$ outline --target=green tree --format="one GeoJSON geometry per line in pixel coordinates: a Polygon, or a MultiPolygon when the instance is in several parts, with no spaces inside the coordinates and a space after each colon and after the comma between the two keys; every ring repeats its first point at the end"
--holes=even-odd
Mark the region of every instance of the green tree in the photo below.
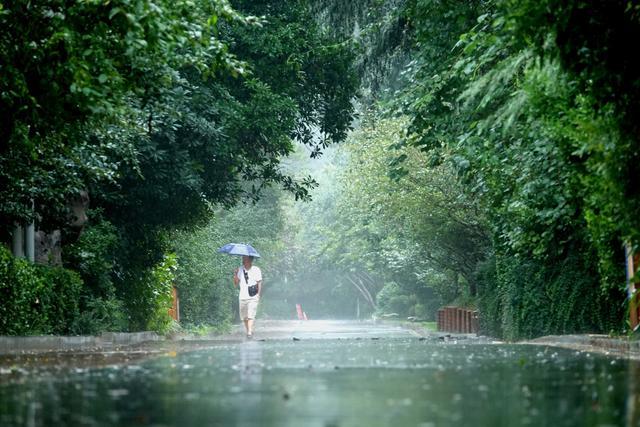
{"type": "Polygon", "coordinates": [[[310,203],[285,207],[289,226],[282,238],[287,240],[279,269],[287,278],[281,285],[282,293],[300,302],[309,314],[317,316],[354,317],[359,299],[361,315],[392,310],[403,316],[414,315],[423,318],[432,318],[440,304],[475,292],[475,263],[485,255],[489,241],[475,202],[466,198],[451,169],[444,166],[427,171],[428,156],[414,148],[400,145],[407,118],[386,119],[372,113],[367,115],[345,144],[335,148],[314,172],[321,179],[310,203]],[[406,174],[392,177],[388,165],[397,161],[398,156],[405,156],[406,174]]]}
{"type": "Polygon", "coordinates": [[[149,108],[162,98],[162,94],[173,87],[178,77],[176,69],[186,65],[196,67],[204,74],[240,72],[243,65],[232,57],[216,35],[217,27],[222,20],[247,21],[231,9],[225,1],[193,3],[187,2],[151,2],[147,1],[106,3],[88,2],[72,3],[56,0],[44,0],[30,3],[6,1],[0,5],[0,59],[2,74],[0,81],[0,142],[0,175],[2,204],[0,216],[4,228],[33,217],[30,200],[34,200],[41,222],[64,222],[66,201],[92,181],[113,178],[119,162],[125,159],[136,161],[125,135],[140,132],[149,108]]]}
{"type": "Polygon", "coordinates": [[[292,151],[295,138],[310,147],[314,156],[331,143],[344,139],[353,117],[352,99],[357,85],[349,43],[337,43],[314,24],[308,2],[236,2],[234,6],[266,16],[259,18],[241,16],[224,0],[213,2],[141,2],[92,3],[68,5],[63,1],[45,0],[27,5],[3,2],[0,11],[0,22],[4,30],[0,38],[3,72],[0,81],[3,144],[0,159],[2,239],[6,240],[12,224],[32,219],[31,200],[41,229],[60,228],[67,220],[68,198],[87,187],[95,210],[88,229],[94,231],[71,252],[66,264],[81,271],[85,279],[98,281],[88,286],[87,307],[99,300],[112,307],[114,296],[128,305],[129,328],[145,328],[161,309],[154,296],[165,288],[161,272],[171,246],[167,238],[177,228],[185,229],[206,223],[215,207],[233,205],[248,198],[256,200],[265,188],[276,183],[303,199],[314,184],[309,178],[294,179],[280,171],[280,159],[292,151]],[[110,277],[105,276],[102,266],[112,266],[110,277]],[[91,241],[105,244],[95,249],[89,248],[91,241]],[[149,302],[144,310],[136,310],[143,300],[149,302]],[[117,244],[106,244],[113,235],[117,244]]]}
{"type": "Polygon", "coordinates": [[[241,262],[240,257],[217,253],[217,249],[227,243],[234,242],[246,242],[252,244],[263,256],[255,262],[262,269],[265,280],[265,295],[267,300],[272,298],[272,285],[279,279],[273,269],[280,251],[279,237],[284,225],[280,202],[283,196],[282,191],[270,190],[256,203],[241,204],[231,209],[218,211],[208,224],[195,230],[175,233],[172,245],[176,252],[178,263],[176,274],[176,285],[179,291],[181,306],[181,321],[187,325],[223,325],[233,320],[232,314],[237,310],[237,292],[234,288],[231,279],[234,270],[241,262]]]}
{"type": "MultiPolygon", "coordinates": [[[[491,230],[495,262],[477,264],[481,273],[480,302],[490,319],[499,323],[488,328],[494,333],[502,333],[511,338],[572,330],[607,330],[620,327],[622,293],[623,271],[613,259],[621,259],[622,232],[611,227],[611,223],[623,217],[606,207],[611,200],[620,201],[619,191],[607,183],[609,178],[599,173],[608,167],[590,147],[599,147],[603,140],[613,141],[613,146],[625,146],[625,142],[606,108],[593,110],[592,95],[574,82],[575,77],[566,72],[552,28],[535,27],[536,44],[529,43],[523,28],[533,29],[530,21],[541,23],[549,9],[561,15],[570,9],[506,2],[495,2],[476,7],[474,20],[464,19],[468,28],[450,48],[455,54],[451,55],[442,49],[428,50],[435,44],[431,32],[418,33],[419,51],[424,51],[425,58],[443,57],[436,67],[425,61],[416,74],[416,83],[407,90],[406,104],[413,119],[407,141],[429,152],[435,163],[449,163],[455,167],[470,194],[478,199],[491,230]],[[576,284],[575,277],[586,276],[576,284]],[[600,200],[598,208],[592,202],[600,200]]],[[[444,19],[444,15],[428,14],[428,20],[444,19]]],[[[634,201],[625,204],[632,210],[634,201]]]]}
{"type": "Polygon", "coordinates": [[[93,192],[108,217],[119,230],[121,245],[118,251],[116,286],[124,301],[133,301],[129,294],[139,292],[132,284],[142,283],[148,269],[160,261],[168,249],[167,233],[176,228],[186,229],[206,223],[216,205],[230,207],[243,200],[257,200],[266,187],[277,184],[299,199],[308,198],[308,190],[316,184],[308,177],[295,179],[283,172],[279,166],[282,158],[292,152],[295,139],[310,148],[312,156],[317,156],[323,148],[344,138],[353,118],[351,99],[355,92],[357,81],[351,68],[352,56],[349,44],[336,45],[314,25],[307,3],[252,2],[246,4],[239,2],[235,5],[245,13],[268,14],[261,26],[249,26],[241,22],[221,26],[219,36],[233,54],[246,60],[245,76],[211,79],[192,66],[178,70],[180,79],[160,105],[149,117],[148,134],[136,139],[137,161],[134,168],[123,162],[120,172],[121,178],[113,184],[96,188],[93,192]]]}

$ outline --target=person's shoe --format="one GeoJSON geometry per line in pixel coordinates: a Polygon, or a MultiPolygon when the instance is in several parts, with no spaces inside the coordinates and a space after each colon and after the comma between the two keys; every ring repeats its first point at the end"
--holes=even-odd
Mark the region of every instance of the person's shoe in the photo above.
{"type": "Polygon", "coordinates": [[[248,333],[246,336],[247,339],[250,340],[254,337],[253,336],[251,333],[248,333]]]}

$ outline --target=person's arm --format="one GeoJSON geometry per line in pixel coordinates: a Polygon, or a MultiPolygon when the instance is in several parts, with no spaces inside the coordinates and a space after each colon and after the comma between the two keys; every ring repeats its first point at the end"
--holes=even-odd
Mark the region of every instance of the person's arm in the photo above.
{"type": "Polygon", "coordinates": [[[234,287],[238,287],[239,281],[238,273],[239,269],[239,268],[236,268],[234,271],[233,279],[234,287]]]}
{"type": "Polygon", "coordinates": [[[256,268],[257,272],[256,283],[258,286],[258,291],[257,296],[259,297],[261,296],[263,281],[262,273],[260,269],[258,268],[256,268]]]}

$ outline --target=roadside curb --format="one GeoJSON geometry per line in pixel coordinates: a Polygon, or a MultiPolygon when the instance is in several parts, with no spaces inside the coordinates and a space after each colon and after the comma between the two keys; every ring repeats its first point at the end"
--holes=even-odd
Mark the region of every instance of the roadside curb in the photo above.
{"type": "Polygon", "coordinates": [[[571,349],[581,351],[586,351],[626,358],[636,360],[640,360],[640,341],[623,338],[614,338],[604,335],[589,334],[587,335],[554,335],[546,336],[522,342],[522,344],[541,345],[571,349]]]}
{"type": "Polygon", "coordinates": [[[120,346],[126,346],[138,344],[151,341],[161,341],[165,339],[154,332],[148,331],[143,332],[125,333],[105,332],[98,336],[22,336],[18,337],[10,336],[0,336],[0,355],[7,355],[25,353],[46,352],[55,351],[108,349],[120,346]]]}

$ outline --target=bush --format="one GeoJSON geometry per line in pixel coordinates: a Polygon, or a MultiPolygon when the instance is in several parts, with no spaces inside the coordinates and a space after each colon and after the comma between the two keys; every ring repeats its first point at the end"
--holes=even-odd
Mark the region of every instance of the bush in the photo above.
{"type": "Polygon", "coordinates": [[[82,310],[75,323],[73,329],[76,333],[84,335],[97,335],[105,331],[115,332],[128,331],[128,320],[126,314],[126,309],[123,302],[114,296],[106,297],[88,297],[86,296],[81,299],[81,304],[82,310]]]}
{"type": "Polygon", "coordinates": [[[597,268],[589,261],[595,258],[588,245],[573,246],[567,253],[552,260],[539,260],[528,258],[500,255],[483,267],[480,277],[479,300],[481,315],[481,327],[484,333],[513,340],[552,334],[579,333],[593,332],[607,333],[613,330],[620,330],[622,326],[620,320],[624,318],[623,305],[611,302],[624,300],[622,289],[613,289],[603,292],[597,268]]]}
{"type": "Polygon", "coordinates": [[[6,248],[0,247],[0,333],[4,335],[22,335],[44,333],[46,324],[39,311],[39,295],[44,285],[44,280],[36,274],[35,268],[26,261],[14,258],[6,248]]]}
{"type": "Polygon", "coordinates": [[[404,294],[400,286],[394,282],[390,282],[385,285],[376,296],[378,311],[382,314],[387,314],[396,313],[401,316],[405,317],[409,315],[413,305],[410,297],[404,294]]]}
{"type": "Polygon", "coordinates": [[[166,255],[163,261],[156,266],[152,271],[150,276],[151,280],[150,285],[154,287],[153,296],[153,309],[148,324],[148,329],[164,334],[172,330],[174,326],[173,320],[169,314],[169,310],[172,306],[173,299],[172,294],[175,278],[175,273],[177,269],[177,262],[176,255],[171,253],[166,255]]]}
{"type": "Polygon", "coordinates": [[[77,273],[63,268],[52,268],[41,266],[36,266],[36,270],[42,278],[45,285],[42,289],[42,293],[40,299],[40,305],[48,326],[46,333],[55,334],[66,334],[75,332],[75,325],[80,313],[80,301],[83,285],[83,281],[77,273]]]}
{"type": "Polygon", "coordinates": [[[418,303],[413,307],[414,316],[419,319],[422,320],[433,320],[433,311],[429,310],[424,304],[418,303]]]}
{"type": "Polygon", "coordinates": [[[114,287],[111,276],[114,268],[118,241],[117,230],[110,222],[101,219],[100,212],[90,211],[91,223],[83,231],[77,241],[65,248],[65,266],[78,272],[87,286],[86,291],[89,295],[106,299],[114,293],[114,287]]]}
{"type": "MultiPolygon", "coordinates": [[[[211,326],[229,323],[233,320],[234,306],[237,302],[237,292],[233,287],[231,277],[235,268],[239,265],[240,259],[222,254],[216,254],[215,249],[229,241],[227,237],[222,235],[225,227],[220,225],[218,220],[214,220],[208,225],[191,232],[177,233],[174,240],[175,248],[179,262],[179,267],[176,273],[176,280],[179,291],[181,307],[181,322],[186,326],[206,325],[211,326]]],[[[229,227],[229,230],[237,231],[239,227],[229,227]]]]}
{"type": "Polygon", "coordinates": [[[175,272],[177,268],[177,262],[175,254],[165,254],[164,259],[154,267],[142,273],[141,277],[131,283],[132,290],[129,294],[130,299],[126,301],[131,330],[152,330],[162,334],[168,333],[172,329],[173,320],[168,313],[172,305],[172,290],[175,279],[175,272]]]}
{"type": "Polygon", "coordinates": [[[83,282],[77,273],[61,268],[52,268],[34,265],[23,259],[15,259],[6,248],[0,246],[0,334],[11,335],[64,334],[73,332],[73,326],[79,315],[79,303],[83,282]]]}
{"type": "Polygon", "coordinates": [[[261,300],[259,306],[259,318],[264,319],[291,319],[296,318],[296,313],[295,304],[286,300],[282,294],[275,293],[272,288],[268,288],[266,297],[261,300]]]}
{"type": "Polygon", "coordinates": [[[95,335],[105,331],[128,331],[128,321],[124,304],[120,299],[116,298],[116,291],[112,278],[119,241],[116,228],[110,222],[103,219],[100,211],[93,210],[89,212],[90,222],[84,229],[77,241],[66,247],[64,261],[66,266],[78,272],[85,283],[80,301],[80,313],[73,328],[79,334],[95,335]]]}
{"type": "Polygon", "coordinates": [[[491,256],[485,261],[479,264],[477,269],[478,281],[478,298],[480,314],[480,329],[483,334],[494,337],[503,337],[502,324],[502,311],[501,286],[498,282],[496,268],[496,256],[491,256]]]}

